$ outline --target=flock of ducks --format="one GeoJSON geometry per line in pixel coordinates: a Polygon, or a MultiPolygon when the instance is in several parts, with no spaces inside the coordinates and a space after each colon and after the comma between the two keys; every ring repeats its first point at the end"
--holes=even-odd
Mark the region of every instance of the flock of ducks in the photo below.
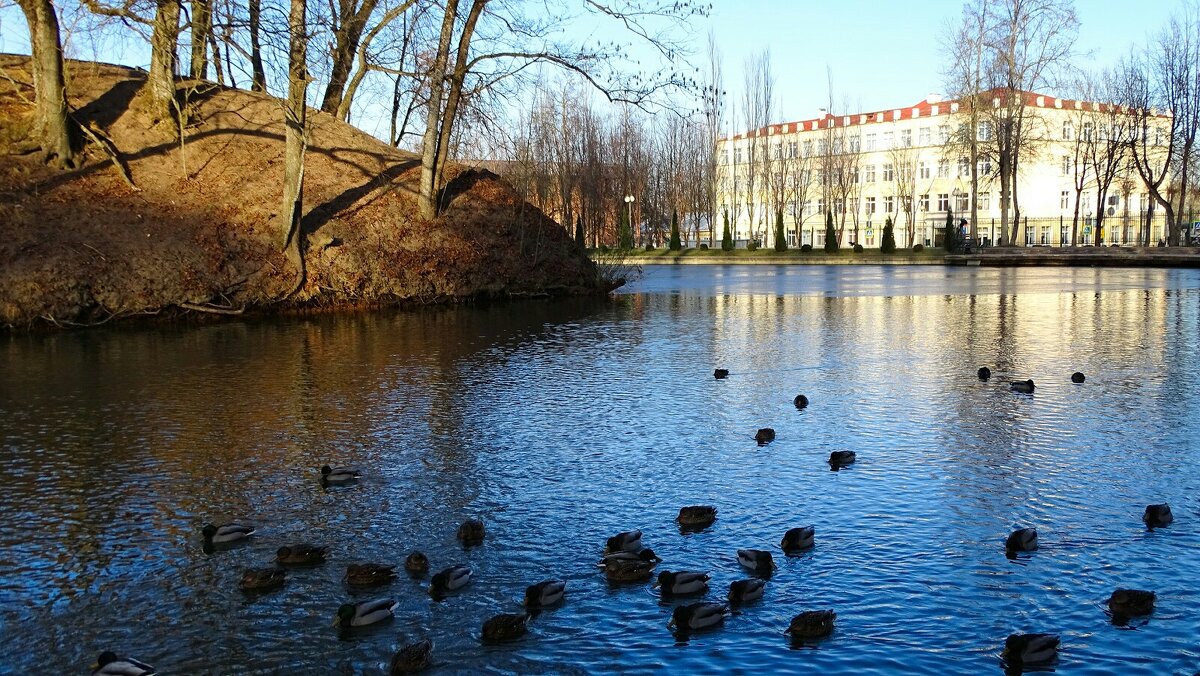
{"type": "MultiPolygon", "coordinates": [[[[711,577],[707,571],[665,570],[653,575],[662,558],[643,544],[641,530],[630,530],[608,538],[598,565],[611,583],[643,583],[655,579],[653,585],[665,597],[681,597],[707,594],[711,577]]],[[[667,627],[681,634],[718,627],[730,613],[730,607],[759,600],[776,566],[770,550],[740,549],[735,553],[739,565],[755,576],[732,581],[725,602],[702,601],[676,606],[667,627]]],[[[509,641],[525,635],[530,612],[559,605],[565,597],[566,582],[550,578],[527,587],[524,597],[525,612],[497,614],[483,622],[481,636],[485,642],[509,641]]],[[[288,568],[324,565],[328,548],[307,543],[281,546],[276,552],[275,567],[247,569],[241,576],[239,586],[248,595],[274,591],[285,584],[288,568]]],[[[1007,669],[1018,672],[1052,666],[1057,660],[1060,637],[1047,633],[1010,634],[1000,655],[1007,669]]],[[[340,605],[331,624],[344,629],[368,626],[392,618],[398,603],[390,597],[340,605]]],[[[1114,623],[1123,624],[1134,618],[1153,614],[1156,598],[1154,591],[1117,588],[1106,602],[1114,623]]],[[[803,610],[793,617],[784,633],[794,641],[804,642],[823,639],[833,633],[836,614],[832,609],[803,610]]],[[[351,563],[344,578],[348,586],[359,589],[384,586],[397,578],[395,566],[377,563],[351,563]]],[[[390,662],[390,674],[414,673],[432,665],[434,641],[427,639],[400,648],[390,662]]],[[[208,524],[201,531],[206,553],[248,540],[255,532],[254,526],[238,523],[208,524]]],[[[154,667],[135,659],[104,651],[93,665],[93,676],[152,676],[154,667]]],[[[469,566],[455,563],[430,577],[429,593],[436,598],[461,589],[471,582],[473,571],[469,566]]],[[[709,529],[717,519],[717,508],[708,504],[681,507],[676,520],[683,533],[709,529]]],[[[779,548],[790,556],[815,548],[815,528],[809,524],[785,531],[779,548]]],[[[1038,549],[1038,535],[1035,527],[1015,529],[1005,540],[1005,553],[1010,559],[1038,549]]],[[[456,538],[466,547],[483,544],[486,534],[483,521],[469,518],[457,529],[456,538]]],[[[1174,520],[1168,504],[1147,505],[1142,520],[1150,530],[1169,526],[1174,520]]],[[[358,482],[358,470],[321,466],[320,481],[325,486],[358,482]]],[[[429,571],[429,559],[416,550],[406,557],[403,568],[416,577],[429,571]]],[[[856,462],[854,451],[833,451],[828,460],[833,471],[856,462]]],[[[1011,391],[1031,395],[1036,387],[1032,380],[1010,382],[1011,391]]],[[[776,439],[775,430],[762,427],[753,438],[762,446],[776,439]]],[[[805,409],[810,401],[802,393],[792,400],[797,409],[805,409]]],[[[979,380],[988,381],[992,372],[985,366],[977,370],[979,380]]],[[[1076,384],[1085,382],[1085,375],[1077,371],[1070,378],[1076,384]]],[[[729,370],[715,369],[715,379],[727,379],[729,370]]]]}

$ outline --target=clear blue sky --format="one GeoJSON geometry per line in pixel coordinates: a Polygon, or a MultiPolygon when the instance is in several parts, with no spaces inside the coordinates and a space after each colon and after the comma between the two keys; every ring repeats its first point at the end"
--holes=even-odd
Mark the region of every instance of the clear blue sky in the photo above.
{"type": "MultiPolygon", "coordinates": [[[[962,0],[845,0],[821,3],[804,0],[715,0],[710,22],[725,57],[724,75],[731,102],[739,100],[744,58],[768,45],[771,49],[782,121],[810,118],[827,102],[826,64],[832,68],[838,106],[843,93],[866,111],[913,104],[932,92],[943,92],[941,55],[946,23],[961,16],[962,0]]],[[[1156,32],[1181,5],[1181,0],[1075,0],[1080,22],[1078,50],[1091,56],[1079,62],[1102,67],[1115,64],[1135,44],[1145,44],[1149,33],[1156,32]]]]}

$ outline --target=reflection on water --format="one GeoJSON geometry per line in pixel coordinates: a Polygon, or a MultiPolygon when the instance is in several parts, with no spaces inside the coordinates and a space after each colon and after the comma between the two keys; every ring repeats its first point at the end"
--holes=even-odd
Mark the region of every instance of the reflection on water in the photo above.
{"type": "Polygon", "coordinates": [[[1055,631],[1064,635],[1061,671],[1073,673],[1191,673],[1200,667],[1195,571],[1200,569],[1200,445],[1196,434],[1200,275],[1192,271],[694,268],[652,269],[636,288],[609,304],[569,302],[190,327],[130,329],[5,338],[0,344],[0,435],[7,480],[0,502],[0,633],[19,646],[0,655],[0,669],[79,673],[105,648],[131,654],[173,673],[382,673],[397,646],[431,636],[442,672],[795,670],[816,673],[998,673],[998,647],[1014,631],[1055,631]],[[775,549],[778,566],[762,600],[737,610],[721,629],[678,643],[666,627],[673,604],[644,585],[609,586],[594,566],[607,535],[636,527],[665,561],[659,570],[710,570],[713,600],[740,577],[737,548],[775,549]],[[412,548],[428,553],[434,570],[460,561],[476,569],[472,585],[438,602],[427,594],[428,579],[401,578],[380,592],[351,591],[341,581],[348,561],[400,562],[412,548]],[[529,636],[509,646],[481,646],[478,629],[485,617],[518,609],[525,586],[553,576],[568,581],[567,601],[531,620],[529,636]],[[283,590],[248,598],[236,588],[243,568],[269,565],[278,546],[302,540],[331,547],[328,565],[292,571],[283,590]],[[329,626],[339,603],[388,595],[400,601],[395,621],[344,636],[329,626]],[[1114,627],[1102,603],[1117,586],[1157,590],[1159,608],[1149,620],[1114,627]],[[838,630],[827,640],[795,652],[781,632],[796,611],[835,608],[838,630]],[[205,554],[199,527],[236,519],[259,526],[250,544],[205,554]],[[721,509],[715,526],[682,534],[673,520],[680,506],[707,502],[721,509]],[[776,548],[784,530],[814,523],[816,549],[786,558],[776,548]],[[1009,561],[1003,538],[1018,526],[1037,526],[1042,548],[1009,561]],[[321,488],[317,468],[324,463],[357,466],[365,475],[356,486],[321,488]],[[453,538],[458,522],[471,515],[488,524],[486,544],[464,551],[453,538]],[[1139,515],[1150,502],[1169,502],[1177,517],[1172,528],[1146,532],[1139,515]],[[843,472],[828,471],[833,450],[855,450],[858,461],[843,472]],[[1008,379],[1035,379],[1032,397],[1008,392],[1008,379]],[[760,426],[777,430],[777,440],[759,448],[751,437],[760,426]],[[798,392],[813,402],[801,412],[791,404],[798,392]],[[981,364],[994,371],[988,384],[974,377],[981,364]],[[711,378],[715,365],[731,369],[728,381],[711,378]],[[1089,376],[1082,386],[1068,380],[1076,369],[1089,376]]]}

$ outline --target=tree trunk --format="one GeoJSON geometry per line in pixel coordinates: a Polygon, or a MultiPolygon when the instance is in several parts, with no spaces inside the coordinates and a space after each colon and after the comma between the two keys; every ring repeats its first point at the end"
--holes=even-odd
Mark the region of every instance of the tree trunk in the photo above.
{"type": "Polygon", "coordinates": [[[208,67],[207,50],[212,21],[210,0],[191,0],[192,15],[191,20],[191,51],[190,74],[192,79],[201,80],[206,79],[208,67]]]}
{"type": "Polygon", "coordinates": [[[332,53],[332,65],[329,82],[326,88],[320,110],[333,114],[338,112],[363,31],[379,0],[363,0],[363,4],[355,11],[352,0],[340,0],[339,24],[334,32],[334,45],[332,53]]]}
{"type": "Polygon", "coordinates": [[[260,0],[249,0],[248,5],[249,28],[251,49],[250,54],[252,73],[251,91],[260,92],[266,92],[265,79],[265,72],[262,60],[260,41],[261,12],[260,0]]]}
{"type": "MultiPolygon", "coordinates": [[[[454,70],[451,76],[445,111],[442,118],[438,141],[434,189],[435,195],[439,192],[443,181],[443,173],[448,160],[450,143],[457,114],[462,98],[462,93],[467,70],[470,44],[475,27],[482,12],[489,0],[473,0],[468,16],[459,39],[454,70]]],[[[437,204],[439,212],[443,205],[437,204]]]]}
{"type": "Polygon", "coordinates": [[[1078,230],[1080,206],[1080,192],[1076,190],[1072,225],[1071,246],[1078,246],[1078,230]]]}
{"type": "Polygon", "coordinates": [[[157,0],[157,7],[155,15],[151,40],[151,63],[147,81],[150,109],[155,120],[172,119],[176,93],[175,80],[176,54],[180,8],[177,0],[157,0]]]}
{"type": "Polygon", "coordinates": [[[1097,201],[1096,218],[1094,222],[1094,244],[1097,248],[1101,247],[1103,243],[1102,236],[1102,227],[1105,215],[1104,210],[1104,202],[1105,196],[1103,191],[1097,191],[1097,201]]]}
{"type": "Polygon", "coordinates": [[[457,16],[458,0],[447,0],[437,49],[429,77],[429,99],[427,105],[427,116],[422,148],[422,163],[418,203],[420,216],[431,221],[437,216],[437,186],[436,182],[439,133],[443,118],[442,103],[450,45],[457,16]]]}
{"type": "Polygon", "coordinates": [[[306,91],[308,80],[306,65],[306,0],[291,0],[289,15],[289,76],[288,95],[285,111],[285,157],[282,207],[280,212],[281,230],[285,234],[284,249],[290,261],[296,267],[298,276],[294,291],[302,288],[305,273],[301,240],[302,195],[306,141],[306,91]]]}
{"type": "Polygon", "coordinates": [[[58,20],[53,6],[49,0],[20,0],[19,4],[26,18],[31,38],[32,54],[32,71],[35,94],[34,124],[36,136],[46,161],[60,168],[76,168],[80,162],[74,150],[71,122],[68,117],[63,60],[58,20]]]}
{"type": "Polygon", "coordinates": [[[223,71],[221,51],[220,51],[218,42],[214,33],[210,31],[209,36],[209,45],[212,51],[212,61],[215,72],[215,78],[218,85],[224,86],[225,82],[223,71]]]}

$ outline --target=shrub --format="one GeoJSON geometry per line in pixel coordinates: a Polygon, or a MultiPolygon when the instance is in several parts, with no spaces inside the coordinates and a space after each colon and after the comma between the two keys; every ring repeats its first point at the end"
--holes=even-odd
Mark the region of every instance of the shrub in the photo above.
{"type": "Polygon", "coordinates": [[[682,247],[678,221],[677,211],[673,210],[672,214],[669,249],[673,251],[679,251],[682,247]]]}
{"type": "Polygon", "coordinates": [[[746,245],[746,250],[752,252],[757,250],[758,246],[758,242],[755,240],[749,240],[746,245]]]}
{"type": "Polygon", "coordinates": [[[599,253],[608,253],[610,250],[608,246],[604,244],[601,244],[598,248],[599,253]]]}
{"type": "Polygon", "coordinates": [[[916,253],[922,252],[924,250],[924,246],[919,243],[914,245],[912,251],[916,253]]]}
{"type": "Polygon", "coordinates": [[[832,209],[826,211],[826,231],[824,249],[827,253],[836,253],[839,249],[839,244],[834,227],[832,209]]]}
{"type": "Polygon", "coordinates": [[[945,252],[950,253],[954,253],[958,251],[959,247],[959,229],[955,224],[952,210],[948,209],[946,213],[946,220],[944,228],[943,245],[945,252]]]}
{"type": "Polygon", "coordinates": [[[864,251],[864,247],[860,244],[855,243],[854,248],[853,247],[854,253],[863,253],[864,251]]]}
{"type": "Polygon", "coordinates": [[[881,248],[881,253],[886,254],[891,254],[896,252],[896,244],[894,234],[894,227],[889,216],[885,221],[882,235],[881,248]]]}
{"type": "Polygon", "coordinates": [[[724,226],[721,247],[723,251],[733,251],[734,247],[734,244],[729,223],[728,211],[724,211],[724,226]]]}
{"type": "Polygon", "coordinates": [[[653,244],[651,243],[646,243],[644,246],[645,251],[653,251],[655,248],[653,244]]]}
{"type": "Polygon", "coordinates": [[[803,244],[801,247],[801,252],[806,253],[810,253],[813,249],[812,245],[810,244],[803,244]]]}
{"type": "Polygon", "coordinates": [[[702,243],[698,246],[700,250],[708,250],[709,248],[708,244],[706,243],[702,243]]]}
{"type": "Polygon", "coordinates": [[[585,241],[584,230],[581,216],[578,216],[576,222],[574,235],[576,243],[581,249],[585,248],[585,241]]]}
{"type": "Polygon", "coordinates": [[[620,250],[630,250],[634,248],[633,232],[626,212],[622,210],[620,218],[620,222],[618,232],[618,245],[620,250]]]}
{"type": "Polygon", "coordinates": [[[782,210],[777,210],[775,229],[775,251],[780,252],[785,252],[788,248],[782,210]]]}

